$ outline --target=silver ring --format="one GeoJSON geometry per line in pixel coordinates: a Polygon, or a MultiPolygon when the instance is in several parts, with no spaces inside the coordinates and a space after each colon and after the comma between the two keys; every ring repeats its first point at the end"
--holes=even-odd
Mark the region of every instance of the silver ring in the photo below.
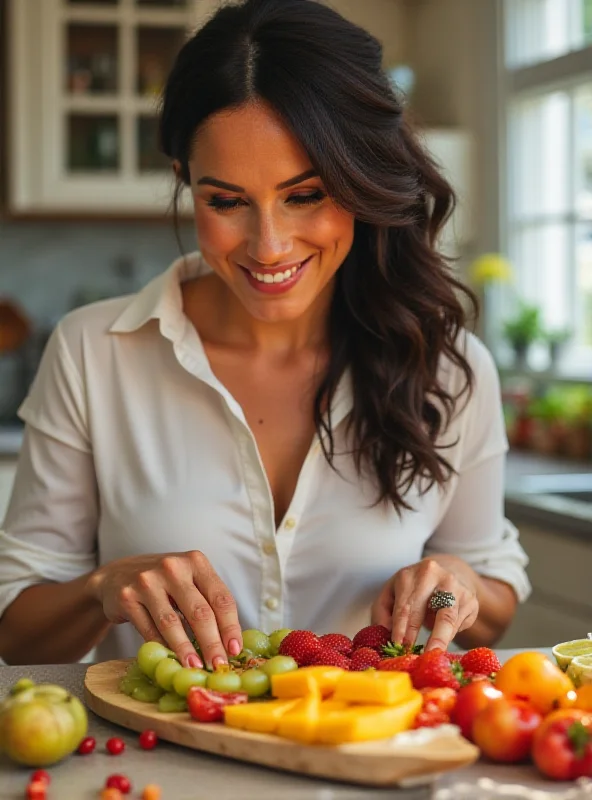
{"type": "Polygon", "coordinates": [[[429,609],[435,611],[445,608],[452,608],[456,603],[456,598],[453,593],[441,590],[436,590],[431,597],[429,603],[429,609]]]}

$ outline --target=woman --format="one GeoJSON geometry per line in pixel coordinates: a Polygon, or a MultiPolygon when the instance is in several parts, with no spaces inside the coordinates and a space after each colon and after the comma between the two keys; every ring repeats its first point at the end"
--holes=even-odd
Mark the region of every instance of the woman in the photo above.
{"type": "Polygon", "coordinates": [[[350,633],[372,620],[390,627],[394,641],[414,642],[422,623],[433,629],[427,647],[494,643],[529,590],[516,531],[503,517],[503,467],[506,448],[497,377],[490,355],[465,329],[458,284],[436,248],[437,235],[453,204],[453,193],[414,136],[380,66],[380,42],[327,7],[310,0],[251,0],[221,9],[181,50],[164,91],[160,139],[181,184],[191,188],[200,253],[181,259],[137,295],[91,305],[68,315],[55,330],[29,396],[20,410],[27,427],[18,473],[1,540],[0,655],[9,663],[77,660],[98,645],[97,658],[133,655],[143,638],[167,641],[185,665],[199,665],[192,631],[207,663],[217,665],[241,650],[241,628],[303,628],[350,633]]]}

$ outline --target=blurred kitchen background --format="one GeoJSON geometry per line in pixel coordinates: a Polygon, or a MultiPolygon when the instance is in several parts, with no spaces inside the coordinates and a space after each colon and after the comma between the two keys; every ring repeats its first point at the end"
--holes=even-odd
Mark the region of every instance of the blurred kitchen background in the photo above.
{"type": "MultiPolygon", "coordinates": [[[[529,556],[534,595],[521,609],[503,644],[540,646],[586,635],[592,624],[592,0],[326,0],[331,5],[375,34],[384,43],[384,64],[432,152],[459,193],[460,204],[443,237],[442,248],[456,259],[456,268],[480,295],[483,312],[477,331],[494,353],[501,373],[511,453],[508,462],[506,512],[519,527],[529,556]]],[[[187,252],[197,246],[186,199],[177,241],[170,214],[173,173],[157,149],[155,120],[159,93],[172,60],[187,35],[216,7],[216,0],[0,0],[0,521],[8,500],[22,436],[17,414],[53,325],[70,309],[98,299],[135,291],[168,266],[182,246],[187,252]]]]}

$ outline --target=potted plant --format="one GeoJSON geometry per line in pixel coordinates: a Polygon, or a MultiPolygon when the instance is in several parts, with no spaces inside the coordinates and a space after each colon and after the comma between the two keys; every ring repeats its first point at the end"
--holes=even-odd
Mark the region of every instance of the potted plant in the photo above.
{"type": "Polygon", "coordinates": [[[505,337],[513,348],[515,357],[515,365],[522,370],[527,366],[527,357],[530,346],[541,337],[542,331],[541,316],[539,307],[520,301],[515,315],[504,322],[503,331],[505,337]]]}
{"type": "Polygon", "coordinates": [[[546,455],[560,455],[563,446],[564,436],[564,427],[562,421],[563,405],[561,397],[553,390],[549,390],[544,395],[533,400],[528,406],[528,415],[530,420],[529,441],[530,450],[546,455]]]}
{"type": "Polygon", "coordinates": [[[565,344],[572,337],[572,332],[570,328],[547,329],[543,334],[543,338],[547,345],[549,350],[550,366],[553,370],[557,365],[561,353],[565,344]]]}

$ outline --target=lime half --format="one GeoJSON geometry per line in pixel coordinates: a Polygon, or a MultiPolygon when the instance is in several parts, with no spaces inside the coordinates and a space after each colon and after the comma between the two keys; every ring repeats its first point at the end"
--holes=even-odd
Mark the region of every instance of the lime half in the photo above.
{"type": "Polygon", "coordinates": [[[567,674],[571,679],[577,689],[583,685],[592,684],[592,654],[589,655],[577,656],[573,658],[567,670],[567,674]]]}
{"type": "Polygon", "coordinates": [[[558,644],[551,650],[559,667],[565,672],[568,668],[573,658],[583,656],[592,655],[592,639],[579,639],[558,644]]]}

